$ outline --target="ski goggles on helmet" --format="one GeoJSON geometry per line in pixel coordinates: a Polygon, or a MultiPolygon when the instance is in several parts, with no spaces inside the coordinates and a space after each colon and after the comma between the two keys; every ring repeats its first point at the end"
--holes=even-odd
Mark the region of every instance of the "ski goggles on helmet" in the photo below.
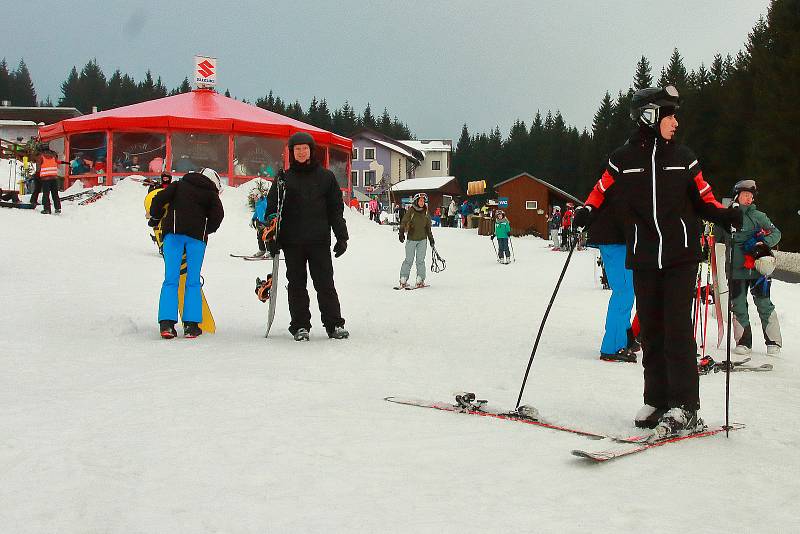
{"type": "Polygon", "coordinates": [[[655,127],[663,117],[674,115],[680,106],[680,99],[678,91],[674,86],[669,85],[662,88],[647,88],[639,90],[635,93],[631,103],[631,118],[646,126],[655,127]]]}
{"type": "Polygon", "coordinates": [[[418,193],[413,196],[412,201],[413,204],[416,204],[419,198],[423,198],[426,205],[427,203],[428,205],[428,195],[425,193],[418,193]]]}

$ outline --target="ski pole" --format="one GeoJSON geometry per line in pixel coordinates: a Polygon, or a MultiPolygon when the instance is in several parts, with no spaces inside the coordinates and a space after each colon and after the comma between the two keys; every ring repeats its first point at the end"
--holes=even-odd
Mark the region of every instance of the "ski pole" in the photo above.
{"type": "Polygon", "coordinates": [[[516,404],[515,409],[519,408],[523,393],[535,355],[544,327],[546,321],[564,277],[575,248],[576,242],[572,242],[569,252],[556,285],[541,322],[526,370],[516,404]]]}
{"type": "Polygon", "coordinates": [[[491,236],[490,239],[491,242],[495,253],[495,258],[498,259],[499,255],[497,247],[495,244],[495,241],[494,236],[491,236]]]}
{"type": "Polygon", "coordinates": [[[515,257],[514,249],[511,237],[511,235],[509,235],[508,240],[511,252],[512,260],[513,262],[517,261],[515,259],[515,257]]]}

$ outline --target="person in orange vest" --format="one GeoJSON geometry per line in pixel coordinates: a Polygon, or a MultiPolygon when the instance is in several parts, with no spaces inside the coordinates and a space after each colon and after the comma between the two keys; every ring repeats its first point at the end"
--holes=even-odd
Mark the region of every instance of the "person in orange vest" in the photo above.
{"type": "MultiPolygon", "coordinates": [[[[41,214],[51,214],[51,206],[50,197],[52,197],[53,206],[55,210],[55,214],[61,214],[61,206],[58,188],[58,161],[56,153],[49,149],[46,149],[38,156],[37,161],[38,176],[43,196],[43,203],[44,207],[41,214]]],[[[35,206],[37,202],[38,192],[35,190],[30,203],[35,206]]]]}

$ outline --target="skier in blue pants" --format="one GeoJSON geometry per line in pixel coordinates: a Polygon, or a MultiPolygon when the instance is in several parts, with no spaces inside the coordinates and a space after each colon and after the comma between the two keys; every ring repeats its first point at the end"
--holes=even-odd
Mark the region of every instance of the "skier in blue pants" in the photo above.
{"type": "Polygon", "coordinates": [[[630,350],[632,343],[630,330],[631,324],[631,313],[634,302],[633,272],[625,267],[626,253],[626,244],[599,244],[599,248],[608,281],[612,294],[608,303],[604,334],[601,346],[601,358],[608,360],[636,361],[635,353],[630,350]]]}

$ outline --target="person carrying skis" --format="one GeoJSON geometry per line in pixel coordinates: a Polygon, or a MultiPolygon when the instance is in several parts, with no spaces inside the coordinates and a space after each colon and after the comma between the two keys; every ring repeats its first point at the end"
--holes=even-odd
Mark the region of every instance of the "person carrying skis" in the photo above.
{"type": "Polygon", "coordinates": [[[674,142],[674,137],[678,124],[675,114],[679,106],[679,94],[673,86],[661,88],[646,88],[635,92],[631,104],[631,116],[639,127],[626,143],[611,154],[601,178],[594,187],[585,205],[576,211],[574,225],[580,228],[587,226],[611,194],[618,195],[627,248],[626,267],[632,270],[643,351],[644,383],[644,404],[635,417],[636,426],[655,428],[655,436],[698,431],[705,426],[697,413],[700,407],[699,386],[691,312],[697,268],[701,257],[700,243],[701,217],[727,227],[741,225],[742,212],[734,208],[725,208],[715,199],[710,185],[705,181],[698,161],[690,149],[674,142]]]}
{"type": "Polygon", "coordinates": [[[322,322],[329,338],[342,339],[349,337],[349,332],[344,328],[345,320],[341,315],[339,298],[334,283],[334,272],[330,248],[332,230],[336,240],[333,250],[336,259],[346,252],[349,237],[343,213],[344,209],[342,194],[335,176],[331,171],[322,167],[314,158],[315,142],[312,136],[305,132],[297,132],[288,139],[290,167],[284,174],[284,186],[279,187],[280,181],[270,188],[267,198],[266,220],[276,214],[280,216],[278,235],[268,243],[269,252],[274,256],[283,249],[285,259],[290,319],[289,331],[297,341],[308,341],[311,324],[310,302],[307,286],[307,279],[309,272],[316,292],[322,322]],[[279,188],[282,199],[281,214],[277,214],[279,188]]]}
{"type": "Polygon", "coordinates": [[[254,257],[263,257],[267,252],[265,240],[265,235],[267,234],[268,226],[266,221],[267,195],[262,193],[255,202],[254,210],[250,223],[251,227],[255,229],[259,251],[252,256],[254,257]]]}
{"type": "Polygon", "coordinates": [[[770,281],[768,277],[774,268],[774,258],[770,250],[777,245],[781,238],[781,232],[770,220],[766,214],[758,210],[753,201],[758,189],[754,180],[748,179],[737,182],[734,187],[733,206],[737,204],[743,215],[742,229],[733,234],[730,293],[733,312],[735,319],[733,325],[736,344],[734,352],[741,355],[749,354],[752,349],[752,335],[748,311],[747,297],[748,289],[752,296],[761,322],[768,355],[776,355],[780,353],[782,339],[780,327],[775,307],[770,298],[770,281]]]}
{"type": "Polygon", "coordinates": [[[506,264],[510,264],[509,238],[511,231],[510,223],[502,210],[498,210],[495,214],[495,229],[494,234],[490,237],[493,239],[497,238],[498,252],[498,258],[500,263],[506,264]]]}
{"type": "Polygon", "coordinates": [[[621,220],[618,191],[613,190],[608,192],[602,205],[598,208],[588,229],[588,246],[599,248],[605,277],[612,292],[608,302],[604,333],[600,348],[600,359],[606,361],[615,361],[637,363],[636,350],[641,350],[631,330],[631,314],[634,302],[633,272],[626,265],[626,253],[625,236],[621,220]]]}
{"type": "Polygon", "coordinates": [[[206,168],[199,172],[187,172],[180,181],[172,183],[153,197],[150,207],[151,228],[160,224],[164,235],[162,248],[165,268],[165,275],[160,294],[158,316],[161,337],[168,340],[177,336],[175,325],[178,319],[178,291],[182,258],[185,253],[187,268],[183,311],[184,337],[194,338],[202,334],[199,324],[202,320],[201,278],[200,274],[209,235],[218,229],[224,217],[224,211],[219,196],[222,191],[222,181],[218,173],[212,169],[206,168]]]}
{"type": "Polygon", "coordinates": [[[425,260],[427,249],[427,241],[433,247],[434,241],[431,228],[432,222],[427,212],[428,196],[424,193],[418,193],[413,196],[411,206],[407,211],[399,227],[399,239],[401,243],[405,243],[405,258],[401,265],[399,287],[404,288],[409,286],[408,281],[412,264],[416,261],[416,288],[424,287],[426,275],[425,260]]]}

